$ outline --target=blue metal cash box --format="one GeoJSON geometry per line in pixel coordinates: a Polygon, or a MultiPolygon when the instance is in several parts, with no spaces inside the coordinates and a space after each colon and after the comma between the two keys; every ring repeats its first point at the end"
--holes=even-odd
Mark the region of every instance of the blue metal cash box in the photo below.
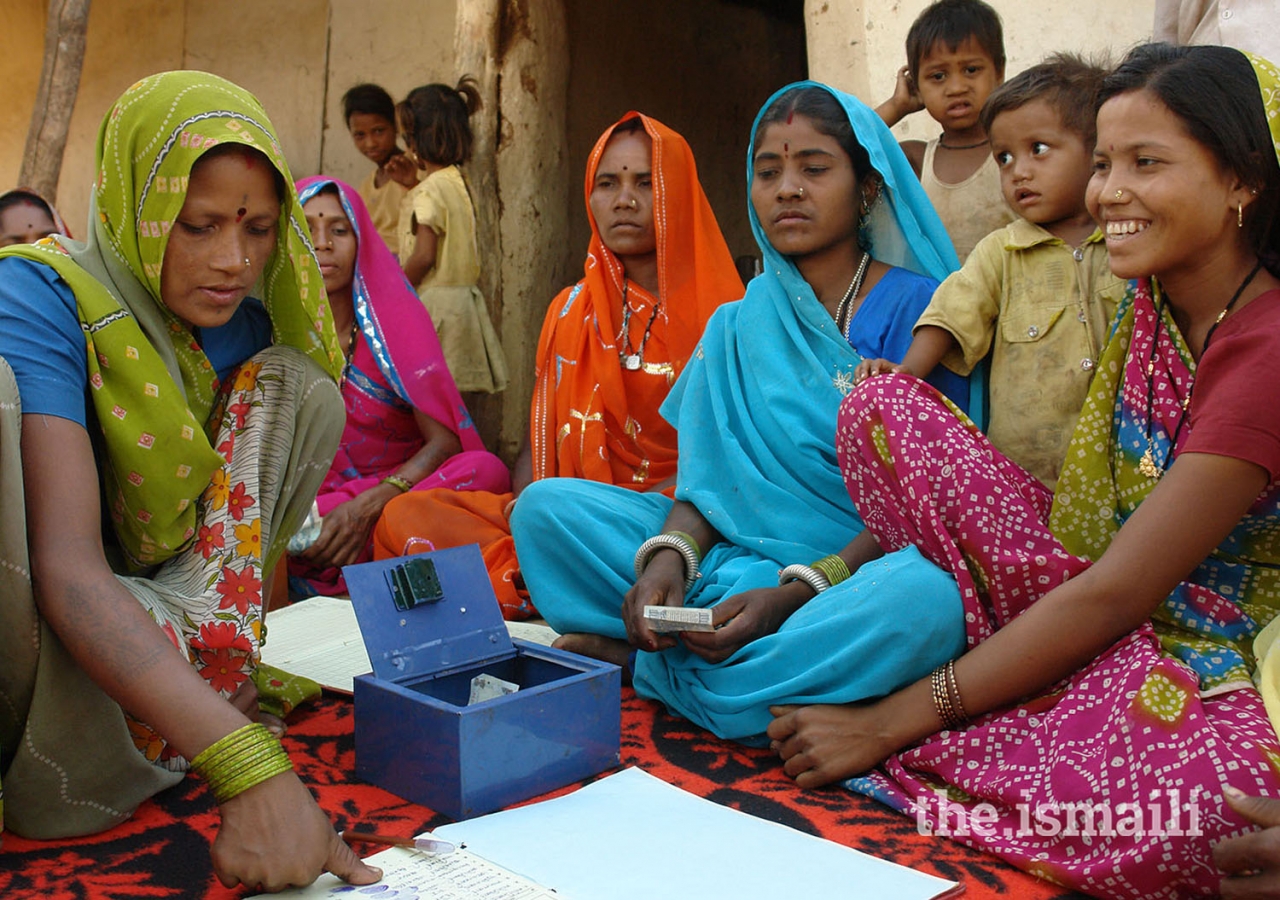
{"type": "Polygon", "coordinates": [[[613,665],[509,637],[478,546],[473,545],[345,567],[344,573],[374,673],[354,678],[356,776],[458,820],[487,813],[618,766],[620,745],[620,669],[613,665]],[[519,691],[467,706],[472,678],[484,673],[519,685],[519,691]]]}

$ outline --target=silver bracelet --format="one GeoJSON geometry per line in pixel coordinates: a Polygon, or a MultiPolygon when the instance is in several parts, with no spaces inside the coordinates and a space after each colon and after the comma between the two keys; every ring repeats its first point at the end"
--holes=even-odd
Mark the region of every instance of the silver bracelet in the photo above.
{"type": "Polygon", "coordinates": [[[779,586],[783,586],[793,581],[799,580],[804,582],[813,589],[815,593],[821,593],[831,587],[829,580],[822,572],[812,566],[800,564],[793,564],[787,566],[779,571],[779,586]]]}
{"type": "Polygon", "coordinates": [[[673,534],[660,534],[649,538],[641,544],[636,553],[634,563],[636,579],[641,577],[652,555],[660,549],[669,548],[678,551],[685,562],[685,591],[687,592],[700,576],[698,555],[693,546],[683,537],[673,534]]]}

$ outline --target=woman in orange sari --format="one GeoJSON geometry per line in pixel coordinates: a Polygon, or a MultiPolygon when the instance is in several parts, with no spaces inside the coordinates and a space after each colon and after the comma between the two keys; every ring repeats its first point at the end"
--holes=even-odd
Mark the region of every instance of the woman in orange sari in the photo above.
{"type": "Polygon", "coordinates": [[[505,618],[520,619],[536,614],[519,578],[508,514],[524,486],[546,477],[582,477],[640,491],[673,489],[677,454],[676,432],[657,411],[693,350],[709,317],[721,303],[740,298],[744,289],[698,177],[692,151],[682,136],[650,117],[631,111],[599,138],[587,162],[585,192],[592,235],[581,281],[561,292],[549,307],[539,341],[529,434],[513,469],[513,493],[437,490],[407,494],[388,503],[375,530],[375,557],[382,558],[478,542],[505,618]]]}

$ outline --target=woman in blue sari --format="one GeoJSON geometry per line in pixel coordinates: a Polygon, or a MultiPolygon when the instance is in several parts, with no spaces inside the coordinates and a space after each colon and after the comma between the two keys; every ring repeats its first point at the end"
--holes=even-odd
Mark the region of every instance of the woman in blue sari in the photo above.
{"type": "MultiPolygon", "coordinates": [[[[862,102],[821,85],[803,82],[776,93],[757,118],[748,159],[751,226],[764,255],[764,273],[750,283],[743,301],[723,305],[710,319],[699,348],[660,410],[679,432],[676,500],[568,479],[547,479],[527,487],[512,517],[516,550],[533,602],[562,637],[560,646],[628,665],[636,691],[725,738],[758,740],[771,720],[770,705],[851,701],[880,696],[923,676],[964,649],[963,613],[954,580],[909,547],[849,576],[838,554],[864,529],[841,481],[833,438],[836,413],[862,357],[900,359],[910,342],[912,327],[940,279],[958,266],[951,243],[890,131],[862,102]],[[645,605],[712,608],[714,632],[654,633],[642,614],[645,605]]],[[[944,392],[964,404],[967,382],[942,372],[944,392]]]]}

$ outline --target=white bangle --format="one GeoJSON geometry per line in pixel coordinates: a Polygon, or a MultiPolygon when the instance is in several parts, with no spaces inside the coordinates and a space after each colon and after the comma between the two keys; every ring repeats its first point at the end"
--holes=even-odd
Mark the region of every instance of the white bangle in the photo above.
{"type": "Polygon", "coordinates": [[[831,587],[829,580],[822,572],[811,566],[800,564],[794,564],[785,567],[779,571],[779,586],[783,586],[793,581],[799,580],[804,582],[813,589],[815,593],[821,593],[831,587]]]}
{"type": "Polygon", "coordinates": [[[675,534],[660,534],[649,538],[641,544],[636,553],[634,563],[635,574],[637,579],[641,577],[652,555],[659,550],[665,548],[674,549],[682,556],[685,566],[685,591],[688,592],[700,575],[698,554],[693,546],[684,538],[675,534]]]}

